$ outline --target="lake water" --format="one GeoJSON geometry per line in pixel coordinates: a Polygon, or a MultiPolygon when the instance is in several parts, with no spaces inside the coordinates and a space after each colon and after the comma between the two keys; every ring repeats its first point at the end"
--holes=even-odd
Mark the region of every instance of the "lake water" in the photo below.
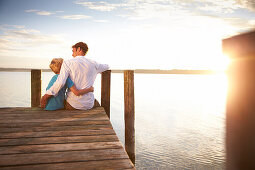
{"type": "MultiPolygon", "coordinates": [[[[206,170],[204,169],[216,170],[225,169],[225,111],[227,87],[227,78],[225,74],[209,75],[178,75],[140,74],[135,74],[135,109],[136,169],[198,169],[206,170]]],[[[0,92],[1,96],[0,101],[0,107],[30,107],[30,80],[30,72],[0,72],[0,92]]],[[[124,146],[124,85],[123,74],[112,74],[111,91],[111,121],[116,132],[124,146]]],[[[42,94],[44,94],[46,86],[54,73],[43,72],[42,77],[42,94]]],[[[95,97],[100,100],[100,74],[95,83],[95,97]]]]}

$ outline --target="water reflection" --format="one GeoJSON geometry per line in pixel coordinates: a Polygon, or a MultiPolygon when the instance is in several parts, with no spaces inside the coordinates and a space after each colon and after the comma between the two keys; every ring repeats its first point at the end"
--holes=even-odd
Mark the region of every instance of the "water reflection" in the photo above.
{"type": "MultiPolygon", "coordinates": [[[[225,135],[225,108],[227,88],[227,79],[226,75],[157,75],[135,74],[135,94],[136,136],[136,169],[224,169],[225,165],[225,149],[224,145],[225,135]]],[[[113,125],[122,142],[124,143],[124,137],[123,130],[124,126],[123,113],[123,109],[114,108],[114,106],[119,106],[123,107],[122,74],[114,75],[112,79],[112,100],[118,98],[112,106],[111,112],[113,125]],[[118,88],[119,92],[114,93],[118,88]]]]}

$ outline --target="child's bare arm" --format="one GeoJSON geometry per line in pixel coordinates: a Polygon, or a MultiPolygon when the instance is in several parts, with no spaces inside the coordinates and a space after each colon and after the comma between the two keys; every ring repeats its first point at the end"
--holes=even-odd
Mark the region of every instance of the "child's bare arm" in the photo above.
{"type": "Polygon", "coordinates": [[[76,96],[82,95],[90,92],[94,92],[94,87],[92,86],[88,88],[86,88],[79,90],[75,87],[75,86],[74,84],[70,89],[76,96]]]}

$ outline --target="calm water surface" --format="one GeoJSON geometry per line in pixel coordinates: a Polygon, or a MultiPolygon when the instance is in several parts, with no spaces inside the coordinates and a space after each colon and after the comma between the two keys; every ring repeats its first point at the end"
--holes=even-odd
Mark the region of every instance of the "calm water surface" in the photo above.
{"type": "MultiPolygon", "coordinates": [[[[227,80],[225,75],[166,75],[144,74],[135,74],[135,119],[136,153],[136,169],[209,169],[216,170],[225,169],[225,148],[224,144],[225,136],[225,109],[227,86],[227,80]]],[[[5,107],[30,106],[30,72],[0,72],[1,84],[0,92],[1,96],[0,101],[0,107],[5,107]]],[[[112,74],[111,91],[111,120],[114,128],[122,143],[124,144],[124,91],[123,74],[112,74]]],[[[43,72],[42,77],[42,93],[45,94],[45,89],[53,73],[43,72]]],[[[100,99],[100,76],[98,76],[95,85],[95,94],[96,98],[100,99]]]]}

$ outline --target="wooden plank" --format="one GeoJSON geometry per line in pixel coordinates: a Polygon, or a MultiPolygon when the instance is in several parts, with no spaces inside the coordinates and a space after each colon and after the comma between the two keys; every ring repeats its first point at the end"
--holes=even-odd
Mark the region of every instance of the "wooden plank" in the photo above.
{"type": "Polygon", "coordinates": [[[0,108],[0,114],[5,114],[3,113],[12,114],[10,113],[17,114],[27,114],[31,113],[44,114],[50,114],[59,113],[64,114],[64,113],[68,114],[81,113],[93,114],[94,113],[105,113],[104,108],[102,107],[97,107],[90,110],[62,110],[50,111],[46,111],[41,108],[33,107],[35,108],[25,107],[8,107],[6,108],[0,108]]]}
{"type": "Polygon", "coordinates": [[[129,159],[117,159],[113,160],[104,160],[96,161],[76,162],[59,163],[51,164],[45,164],[33,165],[13,166],[5,167],[1,167],[1,170],[27,170],[31,169],[42,170],[48,169],[61,170],[68,170],[72,169],[77,170],[85,170],[83,169],[90,170],[109,170],[128,169],[135,169],[133,165],[129,159]]]}
{"type": "Polygon", "coordinates": [[[61,131],[39,132],[41,133],[35,132],[23,132],[5,133],[1,134],[0,139],[4,139],[19,138],[25,138],[30,137],[28,138],[41,137],[49,137],[74,136],[83,136],[100,135],[115,135],[115,133],[113,129],[101,129],[99,130],[79,130],[61,131]]]}
{"type": "Polygon", "coordinates": [[[58,137],[48,137],[30,138],[23,138],[5,139],[0,139],[0,146],[8,146],[23,145],[48,144],[52,144],[71,143],[83,143],[88,142],[86,143],[95,142],[115,142],[119,141],[116,135],[99,135],[97,136],[76,136],[58,137]]]}
{"type": "Polygon", "coordinates": [[[48,127],[71,126],[79,126],[96,125],[105,125],[110,124],[109,120],[85,120],[81,121],[66,121],[48,122],[41,123],[39,122],[21,122],[13,124],[6,123],[2,123],[0,124],[0,128],[18,128],[35,127],[48,127]]]}
{"type": "Polygon", "coordinates": [[[19,132],[37,132],[54,131],[60,131],[77,130],[84,130],[84,129],[88,130],[88,129],[92,130],[107,129],[112,129],[112,128],[111,124],[107,124],[103,125],[94,125],[76,126],[61,126],[43,127],[32,127],[14,128],[0,128],[0,133],[4,133],[19,132]]]}
{"type": "Polygon", "coordinates": [[[4,119],[3,116],[0,120],[0,123],[13,123],[30,122],[39,122],[43,123],[47,122],[62,121],[74,121],[91,120],[108,120],[108,117],[105,115],[98,114],[96,115],[86,115],[79,117],[67,117],[51,118],[43,117],[27,119],[23,118],[17,119],[4,119]]]}
{"type": "MultiPolygon", "coordinates": [[[[77,118],[75,119],[84,118],[95,118],[100,117],[105,119],[103,120],[107,120],[109,119],[106,115],[106,114],[97,113],[95,114],[84,114],[68,115],[41,115],[43,116],[37,115],[26,115],[22,116],[18,115],[19,116],[11,115],[1,115],[0,120],[1,121],[5,120],[4,119],[12,121],[13,120],[20,120],[19,123],[22,120],[27,119],[31,120],[38,119],[57,119],[59,120],[67,118],[71,119],[72,118],[77,118]]],[[[92,119],[87,119],[90,120],[92,119]]],[[[32,121],[27,121],[30,122],[32,121]]],[[[64,119],[63,121],[65,121],[64,119]]]]}
{"type": "Polygon", "coordinates": [[[94,120],[106,120],[109,118],[105,117],[99,117],[99,116],[97,117],[93,116],[94,117],[77,118],[57,118],[59,119],[55,118],[47,119],[48,118],[42,119],[30,119],[32,120],[28,119],[18,120],[19,119],[13,120],[14,119],[10,120],[6,120],[6,121],[2,120],[0,121],[0,125],[2,122],[7,123],[20,123],[29,122],[27,123],[33,122],[44,123],[58,121],[62,121],[60,122],[67,121],[79,121],[94,120]]]}
{"type": "Polygon", "coordinates": [[[104,107],[106,113],[109,118],[110,118],[110,93],[111,77],[111,70],[106,70],[108,71],[103,72],[101,78],[101,106],[104,107]]]}
{"type": "Polygon", "coordinates": [[[69,112],[65,110],[66,111],[46,111],[40,110],[42,111],[25,112],[21,111],[13,112],[5,111],[1,109],[0,108],[0,113],[1,117],[0,118],[3,119],[4,117],[9,118],[21,118],[26,119],[27,117],[32,118],[32,117],[36,118],[40,117],[41,118],[45,118],[49,117],[52,118],[57,117],[61,118],[66,117],[77,117],[94,116],[96,115],[101,116],[106,116],[105,112],[100,110],[96,111],[86,112],[82,111],[76,112],[69,112]]]}
{"type": "Polygon", "coordinates": [[[34,145],[30,145],[16,146],[12,146],[0,147],[0,155],[7,154],[11,154],[30,153],[36,153],[49,152],[68,151],[86,150],[91,149],[89,150],[98,149],[113,149],[122,148],[122,146],[120,142],[95,142],[91,143],[74,143],[56,144],[52,144],[34,145]]]}
{"type": "Polygon", "coordinates": [[[125,152],[122,148],[118,149],[109,149],[105,150],[105,149],[92,150],[78,151],[58,152],[37,153],[21,154],[4,155],[0,155],[0,167],[3,166],[23,165],[32,164],[57,163],[67,162],[82,161],[88,161],[116,159],[124,159],[128,158],[127,154],[125,152]]]}
{"type": "Polygon", "coordinates": [[[26,108],[21,108],[17,107],[19,108],[0,108],[1,115],[2,114],[35,114],[70,114],[68,115],[75,114],[79,114],[84,113],[88,114],[99,113],[105,113],[104,108],[102,107],[97,107],[90,110],[62,110],[48,111],[44,110],[41,108],[26,108]]]}
{"type": "Polygon", "coordinates": [[[87,116],[98,115],[105,115],[105,112],[100,112],[92,113],[94,112],[85,113],[79,112],[81,113],[71,113],[63,112],[59,113],[55,112],[57,113],[51,112],[53,113],[49,113],[46,111],[40,111],[40,112],[24,113],[19,113],[15,114],[11,113],[5,113],[7,114],[3,113],[2,112],[1,117],[4,116],[12,118],[15,117],[21,117],[19,118],[26,117],[43,117],[41,118],[46,117],[75,117],[87,115],[87,116]]]}
{"type": "Polygon", "coordinates": [[[129,156],[129,157],[134,164],[135,161],[135,131],[134,127],[135,119],[135,108],[134,103],[135,105],[134,98],[134,71],[130,70],[126,70],[125,72],[124,70],[124,97],[125,109],[124,107],[125,113],[125,148],[129,156]]]}
{"type": "Polygon", "coordinates": [[[38,107],[40,106],[41,92],[41,70],[31,70],[31,106],[34,107],[38,107]]]}
{"type": "Polygon", "coordinates": [[[36,107],[3,107],[5,108],[0,108],[0,112],[3,113],[1,112],[5,113],[4,112],[10,113],[14,113],[18,111],[22,111],[22,113],[25,112],[23,113],[27,112],[40,111],[42,111],[42,108],[36,107]]]}
{"type": "Polygon", "coordinates": [[[24,111],[25,112],[21,111],[14,112],[6,111],[2,111],[1,109],[1,115],[6,116],[20,116],[22,115],[27,116],[32,115],[30,116],[43,115],[41,116],[48,115],[56,116],[60,115],[67,116],[77,115],[81,115],[85,114],[88,115],[92,115],[96,113],[97,114],[105,114],[105,112],[103,111],[96,111],[86,112],[82,111],[76,112],[68,112],[67,110],[63,111],[45,111],[43,110],[39,111],[39,110],[31,112],[32,111],[28,112],[24,111]]]}
{"type": "Polygon", "coordinates": [[[73,112],[61,111],[63,112],[57,111],[45,111],[41,110],[43,111],[24,112],[20,111],[14,112],[16,113],[1,112],[1,116],[4,116],[12,118],[13,117],[32,117],[30,116],[37,117],[49,117],[47,116],[54,117],[58,116],[61,117],[77,116],[92,115],[105,115],[105,112],[101,111],[85,112],[81,111],[77,112],[73,112]]]}

